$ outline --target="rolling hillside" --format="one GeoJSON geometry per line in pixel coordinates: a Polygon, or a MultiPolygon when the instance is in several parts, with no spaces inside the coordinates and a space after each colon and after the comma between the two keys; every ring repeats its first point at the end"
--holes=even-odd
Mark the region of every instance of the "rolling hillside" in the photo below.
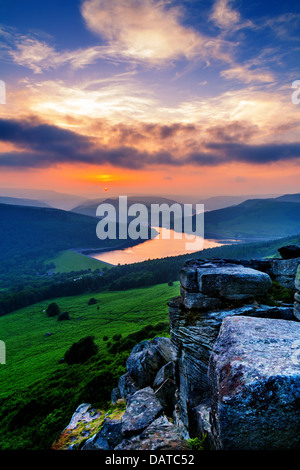
{"type": "MultiPolygon", "coordinates": [[[[58,209],[30,207],[0,204],[0,218],[1,222],[0,241],[0,278],[11,276],[15,281],[20,275],[25,275],[45,272],[44,261],[53,259],[62,251],[73,249],[111,249],[120,245],[119,240],[98,240],[96,233],[97,219],[92,217],[58,209]]],[[[122,241],[122,246],[131,246],[139,242],[129,240],[122,241]]]]}
{"type": "Polygon", "coordinates": [[[287,202],[279,198],[277,199],[255,200],[248,200],[238,205],[218,210],[205,213],[205,237],[219,239],[273,239],[283,237],[287,237],[300,232],[300,206],[299,202],[287,202]]]}

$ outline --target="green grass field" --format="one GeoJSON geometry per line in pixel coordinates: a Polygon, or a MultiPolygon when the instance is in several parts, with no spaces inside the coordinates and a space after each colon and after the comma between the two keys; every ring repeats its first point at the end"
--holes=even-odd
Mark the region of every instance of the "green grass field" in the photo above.
{"type": "Polygon", "coordinates": [[[168,301],[173,297],[179,295],[179,282],[171,286],[164,284],[144,288],[122,291],[80,295],[79,296],[53,299],[59,306],[62,312],[68,311],[70,315],[70,320],[58,322],[56,317],[48,317],[45,311],[50,301],[45,301],[22,309],[0,318],[0,339],[6,343],[6,365],[0,365],[0,379],[1,383],[0,398],[29,386],[45,378],[60,368],[65,368],[66,364],[57,364],[67,349],[75,342],[88,335],[93,335],[100,352],[106,350],[106,344],[103,340],[103,336],[107,335],[110,340],[114,334],[121,333],[123,337],[141,329],[146,325],[168,320],[168,301]],[[98,301],[97,305],[87,305],[90,297],[95,297],[98,301]],[[49,332],[51,336],[44,336],[49,332]]]}
{"type": "Polygon", "coordinates": [[[53,262],[55,266],[53,270],[54,273],[67,273],[73,271],[78,271],[91,269],[92,270],[100,269],[101,271],[104,267],[109,268],[112,266],[110,264],[100,261],[70,250],[66,250],[61,252],[54,258],[46,261],[45,264],[53,262]]]}

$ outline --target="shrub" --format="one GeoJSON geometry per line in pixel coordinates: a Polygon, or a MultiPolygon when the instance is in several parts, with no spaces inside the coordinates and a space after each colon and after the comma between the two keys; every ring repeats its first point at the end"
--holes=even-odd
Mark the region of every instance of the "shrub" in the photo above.
{"type": "Polygon", "coordinates": [[[88,305],[93,305],[97,304],[97,300],[95,298],[91,298],[88,302],[88,305]]]}
{"type": "Polygon", "coordinates": [[[98,351],[98,347],[94,342],[94,336],[88,336],[81,339],[77,342],[73,343],[71,347],[67,350],[64,356],[65,361],[70,365],[77,363],[82,363],[88,360],[91,356],[95,355],[98,351]]]}
{"type": "Polygon", "coordinates": [[[115,334],[112,339],[114,340],[112,341],[118,341],[122,338],[122,334],[115,334]]]}
{"type": "Polygon", "coordinates": [[[66,320],[70,320],[69,312],[63,312],[59,314],[57,320],[60,321],[66,320]]]}
{"type": "Polygon", "coordinates": [[[49,304],[46,310],[47,315],[50,317],[58,316],[60,312],[60,309],[58,305],[54,302],[50,304],[49,304]]]}
{"type": "Polygon", "coordinates": [[[202,438],[197,437],[188,439],[188,445],[191,450],[206,450],[208,447],[207,434],[205,433],[200,437],[202,438]]]}

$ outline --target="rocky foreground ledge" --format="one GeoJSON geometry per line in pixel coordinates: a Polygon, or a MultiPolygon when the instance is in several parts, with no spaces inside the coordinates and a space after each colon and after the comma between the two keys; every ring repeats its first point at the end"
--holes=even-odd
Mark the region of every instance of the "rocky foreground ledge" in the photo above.
{"type": "MultiPolygon", "coordinates": [[[[112,403],[125,403],[123,413],[115,418],[106,417],[99,432],[87,432],[86,439],[67,448],[90,450],[157,450],[187,449],[190,437],[202,439],[205,434],[210,449],[259,450],[300,449],[300,266],[299,251],[286,247],[284,259],[244,261],[238,260],[189,260],[180,273],[181,296],[169,302],[170,338],[157,338],[135,345],[127,362],[127,372],[120,378],[118,386],[112,392],[112,403]],[[272,284],[272,280],[294,289],[296,303],[269,305],[265,304],[266,295],[272,284]]],[[[87,405],[82,407],[86,416],[87,405]]]]}

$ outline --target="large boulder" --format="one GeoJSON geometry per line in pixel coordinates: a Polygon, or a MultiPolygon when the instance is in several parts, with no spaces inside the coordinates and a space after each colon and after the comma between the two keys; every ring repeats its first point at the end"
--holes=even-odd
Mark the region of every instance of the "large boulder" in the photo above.
{"type": "Polygon", "coordinates": [[[300,246],[296,245],[287,245],[278,249],[278,251],[283,259],[289,259],[296,258],[300,258],[300,246]]]}
{"type": "Polygon", "coordinates": [[[130,396],[127,402],[126,410],[122,418],[122,433],[125,438],[133,435],[139,434],[153,422],[157,418],[162,414],[163,408],[160,402],[156,396],[152,388],[147,387],[130,396]]]}
{"type": "Polygon", "coordinates": [[[300,322],[250,317],[225,317],[210,359],[209,372],[211,387],[211,419],[214,444],[217,449],[250,450],[276,450],[299,449],[300,411],[299,405],[300,395],[300,365],[299,352],[300,322]]]}
{"type": "Polygon", "coordinates": [[[161,367],[172,360],[172,348],[170,338],[158,337],[151,340],[145,340],[135,346],[132,351],[127,361],[127,371],[139,388],[144,388],[151,385],[157,373],[161,367]]]}

